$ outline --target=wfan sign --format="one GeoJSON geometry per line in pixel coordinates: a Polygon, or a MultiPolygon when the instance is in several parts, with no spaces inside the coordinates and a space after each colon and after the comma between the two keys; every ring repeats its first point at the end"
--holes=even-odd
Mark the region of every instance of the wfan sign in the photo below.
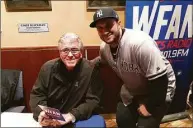
{"type": "Polygon", "coordinates": [[[191,79],[190,78],[190,72],[193,68],[193,61],[192,29],[192,0],[188,0],[184,1],[180,0],[169,0],[165,1],[161,0],[159,1],[126,1],[126,27],[129,28],[138,29],[144,31],[154,38],[163,54],[171,63],[174,69],[176,76],[177,80],[177,84],[176,93],[173,102],[171,106],[172,109],[170,111],[171,113],[180,111],[184,111],[186,104],[186,99],[191,79]]]}

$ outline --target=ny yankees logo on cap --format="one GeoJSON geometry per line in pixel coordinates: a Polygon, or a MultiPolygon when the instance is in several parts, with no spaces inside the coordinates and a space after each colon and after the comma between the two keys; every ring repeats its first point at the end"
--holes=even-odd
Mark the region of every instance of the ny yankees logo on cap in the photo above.
{"type": "Polygon", "coordinates": [[[97,13],[97,17],[101,17],[103,14],[102,10],[98,10],[97,13]]]}
{"type": "Polygon", "coordinates": [[[90,25],[90,27],[94,28],[95,26],[96,28],[96,22],[99,20],[106,18],[113,18],[117,20],[118,22],[119,18],[116,12],[115,13],[115,9],[114,11],[113,9],[109,7],[104,7],[106,8],[102,8],[96,11],[93,16],[93,21],[90,25]]]}

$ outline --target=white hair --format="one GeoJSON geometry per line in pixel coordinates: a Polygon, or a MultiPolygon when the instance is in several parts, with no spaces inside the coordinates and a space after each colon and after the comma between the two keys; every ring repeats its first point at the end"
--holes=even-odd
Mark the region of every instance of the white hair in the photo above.
{"type": "Polygon", "coordinates": [[[58,42],[59,44],[60,46],[60,44],[68,42],[69,43],[74,43],[74,40],[77,40],[78,41],[80,50],[83,50],[83,44],[80,38],[77,34],[73,33],[65,33],[65,34],[61,36],[58,42]]]}

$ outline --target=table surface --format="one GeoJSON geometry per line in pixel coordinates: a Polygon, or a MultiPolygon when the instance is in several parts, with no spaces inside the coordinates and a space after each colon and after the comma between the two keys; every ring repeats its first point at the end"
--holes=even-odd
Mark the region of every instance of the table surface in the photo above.
{"type": "Polygon", "coordinates": [[[33,114],[31,113],[20,113],[8,112],[4,112],[2,113],[1,114],[1,127],[41,127],[38,122],[36,122],[33,118],[33,114]]]}

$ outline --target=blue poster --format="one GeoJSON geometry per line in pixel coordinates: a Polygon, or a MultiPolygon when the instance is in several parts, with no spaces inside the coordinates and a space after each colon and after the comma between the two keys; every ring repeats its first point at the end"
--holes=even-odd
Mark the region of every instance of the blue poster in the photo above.
{"type": "Polygon", "coordinates": [[[175,72],[176,78],[177,79],[176,84],[177,88],[176,89],[176,93],[169,111],[169,113],[174,113],[184,111],[186,107],[186,100],[191,80],[190,72],[193,68],[193,56],[192,33],[192,0],[174,0],[146,1],[127,1],[126,4],[126,25],[125,23],[126,28],[131,28],[141,30],[147,33],[154,39],[155,39],[163,55],[169,60],[172,65],[175,72]]]}

